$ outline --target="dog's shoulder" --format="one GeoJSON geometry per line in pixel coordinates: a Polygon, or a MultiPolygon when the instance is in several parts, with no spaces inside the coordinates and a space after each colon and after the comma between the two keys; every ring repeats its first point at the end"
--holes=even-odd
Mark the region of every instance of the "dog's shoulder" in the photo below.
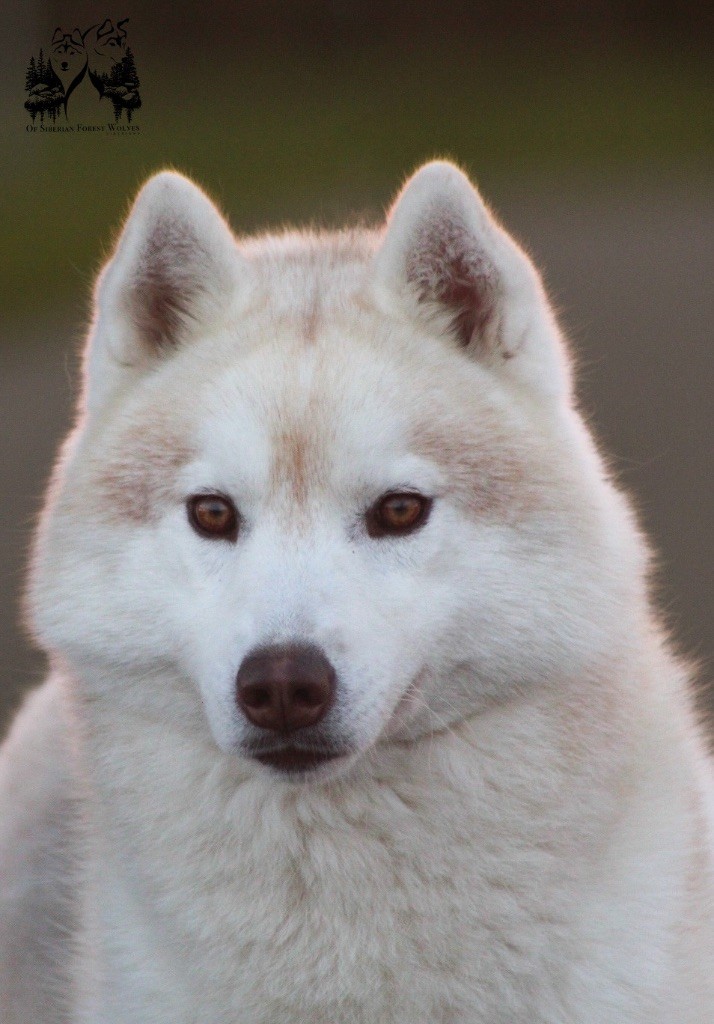
{"type": "Polygon", "coordinates": [[[17,716],[0,753],[0,861],[4,867],[0,891],[0,980],[5,1024],[16,1024],[31,1020],[64,1020],[64,1004],[69,998],[66,970],[68,942],[78,929],[79,897],[75,883],[80,865],[80,840],[81,800],[60,678],[54,676],[31,694],[17,716]]]}

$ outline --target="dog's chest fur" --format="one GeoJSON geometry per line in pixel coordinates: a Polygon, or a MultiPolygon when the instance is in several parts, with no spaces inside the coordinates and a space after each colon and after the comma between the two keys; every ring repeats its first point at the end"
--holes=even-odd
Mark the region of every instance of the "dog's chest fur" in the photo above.
{"type": "MultiPolygon", "coordinates": [[[[303,790],[278,789],[257,779],[238,781],[209,758],[178,770],[175,747],[164,762],[158,745],[151,779],[127,776],[102,802],[113,819],[101,823],[106,834],[105,895],[102,929],[107,971],[103,998],[113,1023],[241,1020],[241,1024],[408,1022],[586,1022],[615,1007],[623,1020],[638,1020],[642,1008],[637,976],[669,969],[658,932],[669,925],[686,870],[686,830],[680,848],[651,842],[658,823],[648,807],[630,823],[628,836],[611,839],[619,817],[607,778],[618,766],[607,762],[584,769],[553,736],[559,725],[534,705],[505,732],[502,713],[429,740],[420,750],[395,747],[378,776],[303,790]],[[643,848],[639,869],[658,881],[636,888],[622,879],[638,843],[643,848]],[[154,791],[152,818],[135,816],[140,784],[154,791]],[[125,815],[134,819],[133,845],[127,849],[125,815]],[[428,766],[431,784],[426,788],[418,776],[428,766]],[[610,961],[614,941],[619,961],[616,971],[610,961]],[[115,936],[131,937],[119,948],[115,936]]],[[[679,785],[664,762],[656,780],[633,779],[633,786],[679,785]]],[[[116,751],[123,764],[131,764],[130,750],[116,751]]]]}

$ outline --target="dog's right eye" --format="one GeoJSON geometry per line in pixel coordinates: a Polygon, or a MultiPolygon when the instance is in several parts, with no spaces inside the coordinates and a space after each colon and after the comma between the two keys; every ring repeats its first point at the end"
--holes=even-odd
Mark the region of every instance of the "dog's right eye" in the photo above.
{"type": "Polygon", "coordinates": [[[370,537],[377,538],[388,536],[404,536],[413,532],[426,523],[432,506],[432,500],[417,492],[387,492],[368,511],[366,517],[367,531],[370,537]]]}
{"type": "Polygon", "coordinates": [[[239,520],[239,515],[232,501],[223,495],[215,494],[198,494],[188,499],[187,504],[188,519],[192,527],[200,536],[211,539],[235,541],[238,532],[239,520]]]}

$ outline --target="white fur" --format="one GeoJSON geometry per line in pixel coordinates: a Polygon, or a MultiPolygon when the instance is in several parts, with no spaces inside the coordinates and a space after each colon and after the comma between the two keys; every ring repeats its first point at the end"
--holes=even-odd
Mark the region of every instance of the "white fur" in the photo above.
{"type": "Polygon", "coordinates": [[[37,636],[54,658],[55,672],[17,719],[0,761],[0,1021],[5,1024],[653,1024],[709,1024],[714,1008],[712,771],[691,709],[687,673],[671,656],[647,600],[647,551],[625,499],[613,485],[571,398],[566,352],[536,272],[456,167],[439,162],[419,170],[399,197],[384,233],[268,236],[236,243],[207,197],[178,174],[160,174],[144,187],[98,289],[82,416],[59,463],[36,545],[28,602],[37,636]],[[350,753],[301,779],[285,777],[246,756],[251,729],[235,701],[235,677],[244,656],[260,645],[298,641],[319,645],[337,671],[337,698],[324,727],[350,753]],[[384,492],[407,487],[434,498],[428,523],[408,537],[369,537],[364,513],[384,492]],[[207,489],[231,495],[243,516],[237,542],[205,540],[190,530],[186,497],[207,489]],[[454,320],[461,293],[473,297],[480,316],[454,320]]]}

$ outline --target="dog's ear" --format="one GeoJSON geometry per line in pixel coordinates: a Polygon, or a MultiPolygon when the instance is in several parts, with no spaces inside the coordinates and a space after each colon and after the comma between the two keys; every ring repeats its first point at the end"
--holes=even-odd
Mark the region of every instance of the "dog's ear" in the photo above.
{"type": "Polygon", "coordinates": [[[408,180],[391,209],[382,243],[375,257],[374,278],[378,294],[394,310],[395,302],[401,315],[413,316],[449,338],[467,353],[511,375],[525,379],[547,394],[567,394],[569,385],[567,361],[555,320],[532,262],[491,215],[471,181],[453,164],[441,160],[424,165],[408,180]]]}
{"type": "Polygon", "coordinates": [[[134,379],[205,329],[226,309],[247,261],[240,255],[230,229],[214,205],[197,186],[175,172],[161,172],[149,180],[141,190],[128,217],[114,253],[97,280],[94,319],[85,367],[87,381],[86,404],[89,411],[101,405],[117,388],[134,379]]]}
{"type": "Polygon", "coordinates": [[[98,39],[102,39],[103,37],[108,35],[113,32],[113,24],[111,20],[107,18],[103,24],[98,28],[97,33],[98,39]]]}

